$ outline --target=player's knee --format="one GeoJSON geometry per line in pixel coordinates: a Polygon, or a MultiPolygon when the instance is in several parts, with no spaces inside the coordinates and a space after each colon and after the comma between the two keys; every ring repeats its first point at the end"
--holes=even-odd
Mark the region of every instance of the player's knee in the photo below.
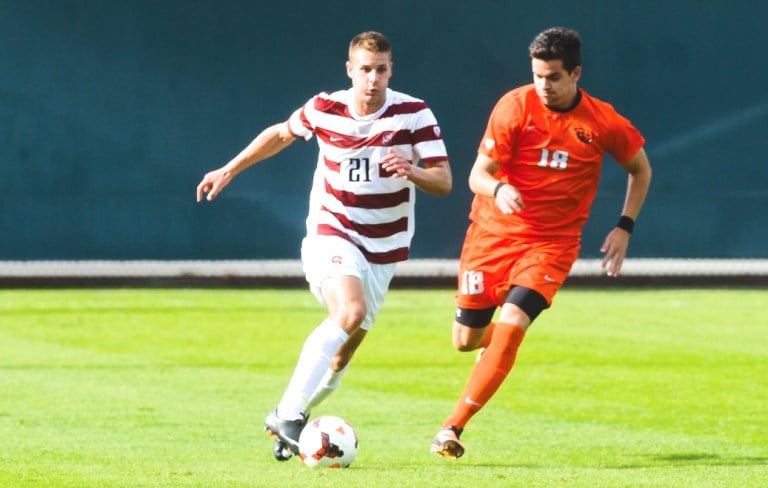
{"type": "Polygon", "coordinates": [[[477,339],[469,338],[454,338],[453,344],[454,348],[461,352],[468,352],[476,350],[480,347],[481,338],[475,338],[477,339]]]}
{"type": "Polygon", "coordinates": [[[483,338],[483,330],[470,328],[457,323],[455,323],[454,326],[453,343],[453,347],[459,351],[464,352],[472,351],[478,349],[483,338]]]}
{"type": "Polygon", "coordinates": [[[495,305],[484,309],[472,309],[460,307],[456,309],[456,313],[453,328],[453,347],[459,351],[464,352],[474,351],[480,347],[486,332],[496,309],[495,305]]]}
{"type": "Polygon", "coordinates": [[[478,348],[477,344],[473,344],[469,343],[461,342],[454,341],[454,348],[461,352],[469,352],[477,349],[478,348]]]}
{"type": "Polygon", "coordinates": [[[337,320],[340,326],[349,333],[350,333],[358,329],[366,318],[367,310],[365,303],[356,303],[358,302],[345,305],[339,312],[337,320]]]}

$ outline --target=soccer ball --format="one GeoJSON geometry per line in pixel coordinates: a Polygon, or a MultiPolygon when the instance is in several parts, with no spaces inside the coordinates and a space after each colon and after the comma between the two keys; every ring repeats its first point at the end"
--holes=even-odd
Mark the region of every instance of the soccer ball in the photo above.
{"type": "Polygon", "coordinates": [[[327,415],[318,417],[308,423],[301,432],[299,440],[299,453],[304,464],[311,468],[322,467],[337,468],[348,467],[353,461],[357,453],[358,445],[357,435],[351,425],[341,418],[336,416],[327,415]]]}

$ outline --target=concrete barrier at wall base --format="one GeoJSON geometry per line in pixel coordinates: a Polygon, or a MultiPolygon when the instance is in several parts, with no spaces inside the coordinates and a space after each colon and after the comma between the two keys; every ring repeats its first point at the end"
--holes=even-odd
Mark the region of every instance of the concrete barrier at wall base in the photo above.
{"type": "MultiPolygon", "coordinates": [[[[133,261],[0,261],[0,288],[111,287],[254,287],[263,288],[302,287],[306,286],[300,260],[245,260],[177,261],[137,260],[133,261]]],[[[613,288],[630,287],[702,287],[707,286],[730,287],[759,287],[768,285],[768,260],[756,259],[629,259],[625,261],[621,276],[617,278],[606,277],[599,259],[582,259],[575,262],[565,286],[613,288]]],[[[392,284],[393,288],[445,287],[452,288],[456,285],[458,265],[457,260],[427,259],[415,259],[399,264],[392,284]]]]}

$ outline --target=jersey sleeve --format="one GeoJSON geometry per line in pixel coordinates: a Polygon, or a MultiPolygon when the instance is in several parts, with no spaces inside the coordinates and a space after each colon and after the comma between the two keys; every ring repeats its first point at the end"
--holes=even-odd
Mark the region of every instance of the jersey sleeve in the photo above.
{"type": "Polygon", "coordinates": [[[314,125],[312,122],[316,97],[316,96],[308,100],[303,106],[292,113],[288,120],[288,128],[293,136],[309,141],[314,133],[314,125]]]}
{"type": "Polygon", "coordinates": [[[511,160],[514,154],[514,145],[518,135],[517,125],[520,118],[520,108],[516,102],[516,98],[509,93],[499,100],[492,111],[482,140],[477,152],[482,154],[500,163],[505,163],[511,160]]]}
{"type": "Polygon", "coordinates": [[[615,112],[611,114],[610,126],[614,128],[608,139],[607,151],[617,162],[622,164],[627,162],[643,147],[645,140],[640,132],[629,120],[615,112]]]}
{"type": "Polygon", "coordinates": [[[413,140],[414,150],[416,154],[422,162],[427,164],[442,161],[448,159],[446,147],[442,138],[441,130],[433,113],[429,108],[425,107],[423,110],[419,111],[415,119],[413,130],[413,140]]]}

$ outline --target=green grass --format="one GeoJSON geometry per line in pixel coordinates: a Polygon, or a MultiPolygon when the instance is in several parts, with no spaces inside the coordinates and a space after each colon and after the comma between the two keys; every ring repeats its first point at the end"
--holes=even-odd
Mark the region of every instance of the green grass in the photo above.
{"type": "Polygon", "coordinates": [[[309,470],[293,460],[279,464],[271,458],[271,441],[262,432],[262,419],[279,399],[305,336],[325,313],[306,290],[113,290],[0,290],[0,486],[19,487],[243,487],[248,486],[367,487],[636,487],[767,486],[768,459],[768,290],[598,290],[564,289],[528,334],[510,377],[486,408],[471,421],[463,436],[468,453],[458,461],[440,459],[428,452],[429,442],[458,397],[476,356],[453,351],[450,342],[454,291],[392,290],[376,325],[357,356],[341,388],[313,413],[340,414],[357,428],[361,447],[354,465],[348,470],[309,470]]]}

